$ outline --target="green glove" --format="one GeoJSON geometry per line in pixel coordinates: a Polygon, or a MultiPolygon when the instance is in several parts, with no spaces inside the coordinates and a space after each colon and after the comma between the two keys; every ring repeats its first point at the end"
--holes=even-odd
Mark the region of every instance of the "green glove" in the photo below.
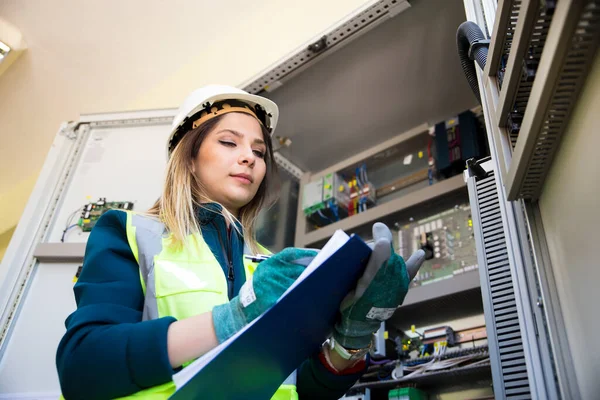
{"type": "Polygon", "coordinates": [[[424,261],[425,255],[424,250],[419,250],[412,255],[406,263],[401,256],[394,253],[392,245],[392,235],[387,226],[382,223],[375,223],[372,228],[374,241],[372,254],[362,276],[358,281],[355,289],[346,296],[340,307],[340,317],[334,328],[333,339],[344,347],[350,349],[361,349],[369,346],[372,340],[372,334],[379,329],[381,322],[390,318],[403,301],[407,293],[410,282],[424,261]]]}
{"type": "Polygon", "coordinates": [[[317,254],[318,251],[295,248],[286,248],[258,265],[252,277],[244,283],[238,295],[229,302],[221,305],[215,306],[212,311],[213,321],[217,338],[220,343],[224,342],[247,324],[262,314],[275,304],[287,289],[291,286],[317,254]]]}

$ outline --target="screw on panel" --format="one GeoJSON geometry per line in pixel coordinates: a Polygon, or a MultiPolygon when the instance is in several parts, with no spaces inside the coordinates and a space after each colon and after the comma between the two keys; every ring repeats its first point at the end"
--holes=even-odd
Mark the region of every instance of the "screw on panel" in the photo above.
{"type": "Polygon", "coordinates": [[[541,297],[538,297],[536,304],[539,308],[543,308],[543,301],[541,297]]]}
{"type": "Polygon", "coordinates": [[[313,53],[316,54],[321,52],[327,48],[327,37],[325,34],[322,38],[312,44],[308,46],[308,50],[313,53]]]}
{"type": "Polygon", "coordinates": [[[65,122],[61,123],[61,125],[59,129],[59,134],[62,135],[66,136],[68,140],[74,140],[77,136],[75,132],[75,128],[77,127],[77,123],[72,121],[68,121],[70,122],[65,122]]]}

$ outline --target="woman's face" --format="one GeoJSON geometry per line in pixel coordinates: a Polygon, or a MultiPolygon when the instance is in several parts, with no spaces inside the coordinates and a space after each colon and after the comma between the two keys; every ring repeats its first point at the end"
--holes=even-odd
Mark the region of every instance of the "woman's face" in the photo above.
{"type": "Polygon", "coordinates": [[[240,113],[229,113],[224,116],[202,142],[193,165],[193,170],[210,199],[219,202],[230,212],[237,216],[239,209],[249,203],[254,197],[265,176],[266,171],[265,156],[267,149],[259,122],[252,116],[240,113]]]}

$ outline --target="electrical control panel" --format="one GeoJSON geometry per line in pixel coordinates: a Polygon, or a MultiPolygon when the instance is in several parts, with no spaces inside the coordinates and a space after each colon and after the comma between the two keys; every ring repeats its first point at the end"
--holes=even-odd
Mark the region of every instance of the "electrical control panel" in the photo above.
{"type": "Polygon", "coordinates": [[[107,202],[105,198],[101,198],[94,203],[89,203],[83,207],[80,218],[77,224],[83,232],[90,232],[102,214],[112,209],[132,210],[134,202],[129,201],[111,202],[107,202]]]}
{"type": "Polygon", "coordinates": [[[303,210],[309,221],[318,226],[322,226],[339,220],[348,216],[348,205],[350,202],[350,185],[338,174],[334,173],[330,173],[319,179],[305,185],[302,200],[303,210]]]}
{"type": "Polygon", "coordinates": [[[416,221],[409,221],[403,224],[395,224],[398,229],[394,231],[394,244],[395,250],[406,258],[419,249],[423,249],[426,254],[426,260],[411,284],[413,286],[417,286],[429,284],[477,269],[477,256],[471,216],[471,210],[469,204],[461,204],[438,214],[416,221]]]}
{"type": "Polygon", "coordinates": [[[302,208],[306,216],[313,212],[318,208],[322,208],[323,196],[323,178],[310,182],[304,185],[302,201],[302,208]]]}
{"type": "Polygon", "coordinates": [[[434,155],[437,172],[441,177],[448,178],[463,172],[464,170],[465,161],[471,158],[480,159],[488,154],[488,148],[485,137],[486,137],[485,131],[479,123],[476,115],[472,111],[468,110],[461,113],[457,116],[438,123],[435,127],[435,153],[434,155]]]}

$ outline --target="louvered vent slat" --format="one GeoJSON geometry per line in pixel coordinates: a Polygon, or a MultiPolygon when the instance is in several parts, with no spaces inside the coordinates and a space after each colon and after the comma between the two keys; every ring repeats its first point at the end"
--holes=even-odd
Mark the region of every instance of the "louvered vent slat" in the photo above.
{"type": "Polygon", "coordinates": [[[511,396],[510,399],[513,400],[528,400],[532,398],[530,394],[523,394],[525,395],[521,395],[511,396]]]}
{"type": "Polygon", "coordinates": [[[494,374],[494,388],[501,387],[505,398],[530,398],[530,390],[520,325],[519,321],[512,274],[509,262],[506,239],[494,176],[492,174],[475,182],[475,196],[479,210],[477,214],[473,216],[477,221],[478,234],[482,241],[481,245],[484,251],[484,259],[479,261],[479,265],[485,265],[480,270],[488,284],[482,286],[482,293],[487,305],[486,314],[486,321],[492,321],[493,328],[489,326],[488,335],[493,335],[489,343],[495,347],[495,353],[494,367],[499,372],[494,374]]]}
{"type": "MultiPolygon", "coordinates": [[[[528,388],[522,387],[517,387],[519,388],[515,388],[507,389],[506,391],[507,399],[513,399],[512,395],[524,395],[527,390],[528,392],[529,388],[527,387],[528,388]]],[[[527,397],[530,398],[532,397],[527,397]]]]}
{"type": "Polygon", "coordinates": [[[514,0],[511,5],[509,20],[505,33],[502,54],[500,61],[499,69],[497,75],[497,81],[500,88],[502,87],[502,82],[506,66],[508,61],[513,38],[517,24],[518,17],[519,11],[521,7],[521,0],[514,0]]]}
{"type": "Polygon", "coordinates": [[[521,75],[517,87],[511,114],[506,127],[509,134],[511,146],[515,147],[517,141],[520,128],[520,121],[522,121],[528,102],[535,77],[536,72],[546,40],[547,33],[552,19],[552,14],[546,14],[546,8],[540,5],[532,30],[527,51],[522,60],[517,64],[521,69],[521,75]]]}
{"type": "Polygon", "coordinates": [[[535,149],[529,162],[538,168],[526,172],[521,187],[520,197],[534,199],[538,197],[554,154],[559,145],[560,138],[565,129],[592,60],[597,49],[600,38],[600,0],[587,0],[579,19],[573,35],[570,41],[568,50],[559,74],[535,145],[535,149]]]}
{"type": "Polygon", "coordinates": [[[555,154],[568,124],[600,42],[600,0],[569,0],[550,2],[539,0],[530,0],[525,7],[520,1],[506,1],[510,17],[506,27],[501,27],[495,39],[501,46],[498,70],[489,73],[495,76],[501,101],[496,107],[501,136],[506,142],[499,146],[499,151],[508,153],[503,156],[510,164],[503,183],[509,200],[524,199],[538,199],[555,154]],[[510,51],[516,31],[520,32],[518,48],[510,56],[510,51]],[[503,94],[502,84],[505,75],[512,78],[503,94]],[[519,57],[511,60],[512,71],[506,71],[508,57],[519,57]],[[526,22],[527,26],[517,26],[526,22]]]}

